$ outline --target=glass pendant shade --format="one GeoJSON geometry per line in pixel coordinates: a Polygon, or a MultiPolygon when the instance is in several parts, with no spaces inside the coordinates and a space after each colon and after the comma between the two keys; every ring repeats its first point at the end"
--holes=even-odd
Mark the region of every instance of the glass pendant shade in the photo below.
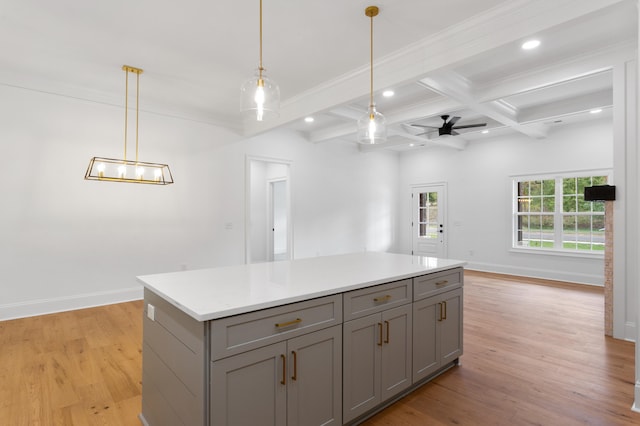
{"type": "Polygon", "coordinates": [[[380,113],[376,111],[375,106],[371,105],[367,113],[367,114],[358,120],[358,125],[357,138],[359,143],[366,144],[377,144],[385,142],[387,137],[386,122],[385,117],[380,113]]]}
{"type": "Polygon", "coordinates": [[[245,118],[261,121],[279,116],[280,98],[280,91],[278,85],[266,76],[265,73],[258,70],[254,76],[244,82],[241,88],[241,103],[240,108],[241,112],[245,118]]]}

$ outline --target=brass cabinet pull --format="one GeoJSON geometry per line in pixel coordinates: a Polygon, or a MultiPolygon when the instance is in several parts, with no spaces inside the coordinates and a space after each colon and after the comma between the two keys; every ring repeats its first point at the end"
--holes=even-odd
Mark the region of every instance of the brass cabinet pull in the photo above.
{"type": "Polygon", "coordinates": [[[443,319],[443,304],[439,302],[438,304],[439,306],[439,316],[438,321],[442,321],[443,319]]]}
{"type": "Polygon", "coordinates": [[[297,380],[297,355],[296,351],[291,351],[291,352],[293,356],[293,375],[291,378],[293,381],[297,380]]]}
{"type": "Polygon", "coordinates": [[[438,286],[444,285],[448,284],[448,280],[444,280],[442,281],[436,282],[435,285],[438,286]]]}
{"type": "Polygon", "coordinates": [[[276,323],[275,326],[277,328],[282,328],[290,326],[302,322],[302,319],[298,318],[297,318],[294,320],[282,323],[276,323]]]}
{"type": "Polygon", "coordinates": [[[379,337],[378,346],[382,346],[383,342],[383,328],[382,323],[379,322],[378,324],[379,332],[379,337]]]}
{"type": "Polygon", "coordinates": [[[447,302],[445,301],[442,302],[444,306],[444,311],[443,320],[446,320],[447,318],[447,302]]]}
{"type": "Polygon", "coordinates": [[[390,295],[387,295],[383,296],[374,298],[374,302],[385,302],[391,300],[392,296],[390,295]]]}
{"type": "Polygon", "coordinates": [[[281,354],[280,356],[281,356],[283,368],[283,372],[282,379],[280,383],[283,385],[286,385],[286,375],[287,371],[286,366],[286,359],[285,355],[281,354]]]}
{"type": "Polygon", "coordinates": [[[389,321],[384,321],[386,326],[386,338],[384,342],[388,344],[390,340],[389,333],[390,335],[390,325],[389,321]]]}

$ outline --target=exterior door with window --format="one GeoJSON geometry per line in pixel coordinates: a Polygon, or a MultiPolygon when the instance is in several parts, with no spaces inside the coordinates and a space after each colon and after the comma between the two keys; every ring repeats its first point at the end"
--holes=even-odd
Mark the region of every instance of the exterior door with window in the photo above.
{"type": "Polygon", "coordinates": [[[436,257],[446,257],[447,251],[446,243],[445,208],[446,184],[435,185],[421,186],[412,188],[412,216],[411,220],[412,244],[412,254],[416,255],[436,257]]]}

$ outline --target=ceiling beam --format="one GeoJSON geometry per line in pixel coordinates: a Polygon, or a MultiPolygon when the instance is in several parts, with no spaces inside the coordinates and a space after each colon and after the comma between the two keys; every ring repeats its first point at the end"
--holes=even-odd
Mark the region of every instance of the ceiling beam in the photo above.
{"type": "Polygon", "coordinates": [[[542,125],[528,126],[522,126],[517,119],[518,113],[517,109],[505,102],[499,100],[481,103],[474,94],[473,85],[471,81],[453,71],[440,71],[432,73],[429,77],[426,77],[419,81],[427,87],[464,105],[478,113],[482,114],[498,122],[532,138],[539,139],[546,137],[547,133],[547,129],[542,125]]]}
{"type": "MultiPolygon", "coordinates": [[[[399,124],[409,121],[441,114],[443,111],[447,111],[458,108],[461,106],[458,102],[447,98],[439,98],[427,102],[413,105],[390,114],[385,114],[387,128],[399,124]]],[[[345,118],[349,118],[354,120],[354,122],[315,131],[310,133],[308,139],[311,142],[316,143],[325,142],[334,139],[355,135],[357,130],[356,121],[367,112],[363,110],[349,106],[342,107],[332,108],[329,113],[345,118]]]]}
{"type": "MultiPolygon", "coordinates": [[[[556,26],[568,21],[579,18],[624,1],[620,0],[538,0],[534,2],[526,0],[512,0],[475,17],[464,21],[437,34],[377,60],[374,64],[377,74],[377,87],[399,86],[423,78],[432,71],[449,67],[482,53],[556,26]]],[[[369,66],[365,66],[315,87],[295,97],[283,101],[278,119],[264,122],[244,121],[244,136],[251,136],[261,133],[307,116],[331,109],[335,105],[345,105],[368,94],[369,66]]]]}
{"type": "Polygon", "coordinates": [[[510,76],[506,79],[495,81],[480,87],[475,87],[475,95],[478,101],[483,103],[515,95],[585,77],[610,70],[614,64],[621,63],[635,58],[636,52],[636,42],[626,42],[618,45],[595,51],[547,66],[531,70],[525,73],[510,76]]]}
{"type": "Polygon", "coordinates": [[[576,96],[558,101],[543,104],[523,109],[519,112],[519,121],[523,124],[548,120],[552,117],[558,117],[567,116],[592,110],[598,108],[605,108],[613,106],[613,96],[612,89],[605,89],[600,91],[576,96]]]}

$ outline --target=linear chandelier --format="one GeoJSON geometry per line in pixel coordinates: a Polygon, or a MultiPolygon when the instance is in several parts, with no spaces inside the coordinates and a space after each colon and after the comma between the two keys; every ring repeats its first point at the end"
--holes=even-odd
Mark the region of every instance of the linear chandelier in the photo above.
{"type": "Polygon", "coordinates": [[[139,122],[139,78],[143,71],[142,69],[126,65],[122,65],[122,70],[126,72],[125,93],[124,147],[124,159],[116,159],[100,157],[93,157],[90,161],[85,176],[85,180],[92,180],[131,183],[139,183],[161,185],[166,185],[174,183],[171,172],[167,164],[145,162],[139,161],[138,155],[139,149],[138,124],[139,122]],[[128,114],[129,73],[136,73],[136,86],[135,139],[135,160],[127,160],[128,114]]]}
{"type": "Polygon", "coordinates": [[[379,8],[375,6],[370,6],[365,9],[365,15],[370,18],[370,57],[371,61],[370,68],[370,102],[367,114],[358,120],[358,127],[357,136],[358,142],[365,144],[376,144],[386,142],[387,135],[386,126],[386,120],[384,116],[376,110],[373,95],[373,18],[379,14],[379,8]]]}
{"type": "Polygon", "coordinates": [[[264,72],[262,49],[263,40],[262,21],[262,0],[260,0],[259,19],[259,64],[257,73],[242,84],[241,89],[240,110],[243,115],[249,118],[254,118],[258,121],[262,121],[279,115],[280,98],[280,91],[278,85],[272,80],[268,78],[264,72]]]}

